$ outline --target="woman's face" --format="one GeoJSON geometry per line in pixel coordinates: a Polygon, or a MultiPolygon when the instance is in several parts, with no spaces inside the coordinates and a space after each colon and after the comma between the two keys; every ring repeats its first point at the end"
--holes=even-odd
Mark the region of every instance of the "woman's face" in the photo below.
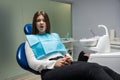
{"type": "Polygon", "coordinates": [[[36,26],[40,34],[41,33],[45,33],[46,31],[46,27],[47,29],[46,24],[44,17],[41,15],[40,14],[37,18],[36,26]]]}

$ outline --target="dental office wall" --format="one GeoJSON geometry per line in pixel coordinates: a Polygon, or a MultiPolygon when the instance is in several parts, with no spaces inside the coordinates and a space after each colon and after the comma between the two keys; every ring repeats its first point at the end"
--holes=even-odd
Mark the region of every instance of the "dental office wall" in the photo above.
{"type": "MultiPolygon", "coordinates": [[[[102,24],[106,25],[108,28],[110,32],[111,29],[115,29],[118,37],[120,37],[120,0],[74,0],[72,4],[72,29],[73,37],[77,40],[78,40],[82,38],[88,38],[93,37],[99,35],[97,36],[104,35],[105,33],[105,32],[103,28],[98,28],[97,25],[102,24]],[[93,35],[91,31],[90,32],[91,28],[94,33],[93,35]]],[[[74,45],[74,54],[75,52],[74,58],[77,59],[77,57],[80,51],[85,49],[83,47],[82,48],[79,42],[76,42],[74,45]]]]}
{"type": "Polygon", "coordinates": [[[16,53],[17,49],[20,44],[21,43],[25,41],[25,36],[23,30],[23,26],[27,23],[31,23],[32,21],[33,14],[38,10],[45,10],[48,14],[50,18],[52,28],[52,32],[56,32],[60,34],[61,37],[64,37],[67,33],[68,31],[71,35],[71,5],[69,4],[67,4],[55,2],[48,0],[0,0],[0,80],[6,80],[11,77],[12,77],[26,73],[27,71],[24,70],[17,64],[16,59],[16,53]]]}

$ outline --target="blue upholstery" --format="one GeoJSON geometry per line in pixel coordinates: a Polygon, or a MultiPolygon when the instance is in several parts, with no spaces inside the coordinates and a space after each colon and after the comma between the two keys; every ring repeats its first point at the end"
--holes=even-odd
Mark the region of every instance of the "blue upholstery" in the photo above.
{"type": "Polygon", "coordinates": [[[26,24],[24,27],[24,33],[27,34],[31,34],[32,32],[32,24],[26,24]]]}
{"type": "MultiPolygon", "coordinates": [[[[39,72],[34,70],[29,67],[26,57],[25,52],[25,47],[24,49],[25,45],[25,42],[24,42],[20,44],[17,50],[16,57],[17,62],[20,66],[21,67],[26,70],[31,72],[35,74],[41,74],[39,72]]],[[[24,26],[24,30],[25,34],[31,34],[32,32],[32,24],[27,24],[24,26]]]]}

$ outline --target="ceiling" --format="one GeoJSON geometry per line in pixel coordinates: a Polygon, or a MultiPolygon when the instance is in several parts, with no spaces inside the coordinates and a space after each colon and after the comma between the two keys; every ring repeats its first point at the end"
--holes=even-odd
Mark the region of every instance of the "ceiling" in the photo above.
{"type": "Polygon", "coordinates": [[[54,1],[66,3],[71,3],[75,0],[51,0],[54,1]]]}

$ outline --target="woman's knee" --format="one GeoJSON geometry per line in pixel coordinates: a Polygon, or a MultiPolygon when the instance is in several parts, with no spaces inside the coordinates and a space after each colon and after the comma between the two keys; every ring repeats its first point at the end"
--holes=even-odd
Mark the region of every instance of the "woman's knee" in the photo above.
{"type": "Polygon", "coordinates": [[[93,71],[97,71],[103,68],[98,64],[96,63],[90,63],[88,67],[89,67],[89,69],[93,71]]]}

